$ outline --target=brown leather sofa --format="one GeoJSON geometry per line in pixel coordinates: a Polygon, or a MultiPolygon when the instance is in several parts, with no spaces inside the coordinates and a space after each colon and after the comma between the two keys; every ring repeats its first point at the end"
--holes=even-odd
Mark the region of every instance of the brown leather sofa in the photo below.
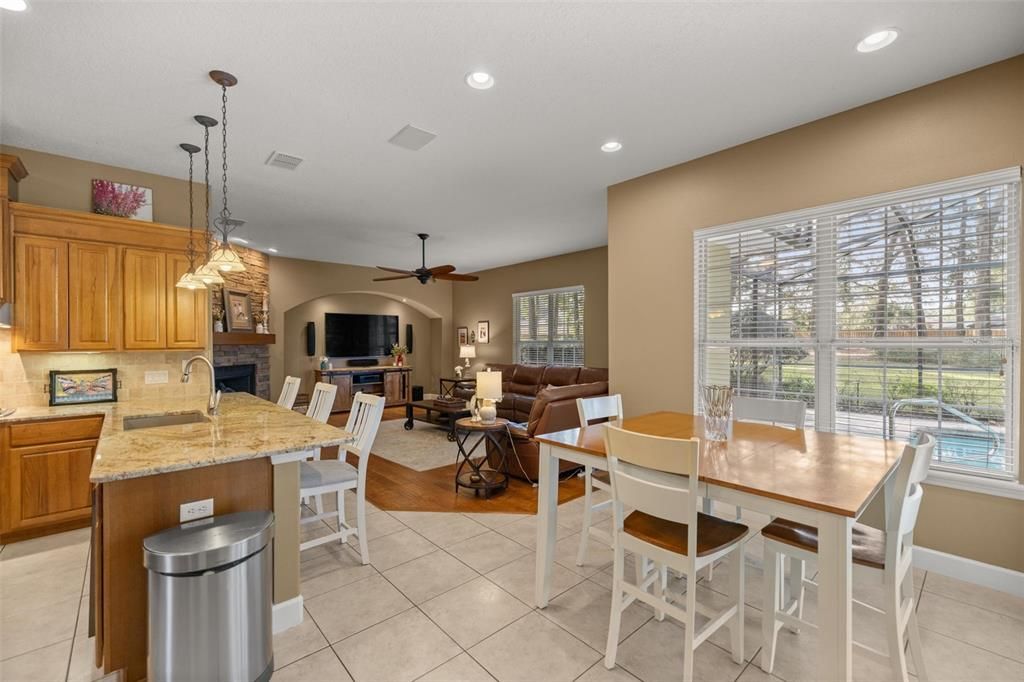
{"type": "MultiPolygon", "coordinates": [[[[532,438],[536,435],[577,427],[579,422],[575,399],[608,394],[608,369],[496,364],[489,364],[489,369],[502,372],[503,399],[497,405],[498,416],[526,426],[510,428],[513,447],[509,449],[506,470],[512,476],[536,483],[538,474],[539,446],[532,438]]],[[[571,462],[560,462],[560,471],[566,471],[579,467],[571,462]]],[[[489,449],[492,466],[497,466],[497,454],[489,449]]],[[[459,389],[461,395],[467,399],[472,396],[472,390],[459,389]]]]}

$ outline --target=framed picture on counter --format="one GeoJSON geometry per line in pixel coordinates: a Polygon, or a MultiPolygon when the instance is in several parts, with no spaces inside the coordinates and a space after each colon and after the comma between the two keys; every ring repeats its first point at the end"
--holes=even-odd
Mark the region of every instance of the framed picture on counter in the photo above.
{"type": "Polygon", "coordinates": [[[117,368],[95,370],[51,370],[49,374],[49,406],[95,403],[117,402],[117,368]]]}
{"type": "Polygon", "coordinates": [[[251,332],[255,331],[250,294],[246,292],[224,289],[223,290],[226,332],[251,332]]]}

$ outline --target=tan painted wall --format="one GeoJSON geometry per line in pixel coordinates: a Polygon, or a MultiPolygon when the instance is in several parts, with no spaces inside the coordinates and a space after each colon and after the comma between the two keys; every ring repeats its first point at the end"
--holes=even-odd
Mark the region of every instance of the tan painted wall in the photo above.
{"type": "MultiPolygon", "coordinates": [[[[608,251],[606,247],[592,249],[473,273],[481,277],[477,283],[453,285],[453,307],[454,315],[451,333],[455,333],[455,327],[465,326],[475,331],[477,321],[489,319],[491,343],[476,345],[477,365],[487,362],[509,363],[513,360],[512,297],[514,293],[577,285],[584,285],[586,297],[584,316],[585,332],[585,362],[588,367],[608,367],[608,251]]],[[[453,356],[452,367],[457,359],[457,347],[453,356]]]]}
{"type": "MultiPolygon", "coordinates": [[[[436,392],[437,381],[431,381],[432,347],[430,336],[430,318],[414,308],[397,300],[370,294],[338,294],[315,299],[295,307],[285,312],[284,341],[284,370],[286,375],[297,376],[303,380],[301,391],[311,391],[314,379],[313,371],[319,368],[319,357],[325,354],[324,329],[324,313],[345,313],[395,315],[399,317],[399,342],[408,346],[406,324],[412,324],[414,337],[413,352],[406,357],[406,366],[412,366],[411,379],[414,385],[424,385],[426,392],[436,392]],[[308,321],[316,322],[316,353],[312,358],[305,354],[305,328],[308,321]]],[[[341,366],[344,360],[333,359],[335,367],[341,366]]],[[[383,364],[390,364],[390,357],[382,358],[383,364]]],[[[436,362],[440,361],[439,348],[436,362]]]]}
{"type": "MultiPolygon", "coordinates": [[[[1024,55],[1018,57],[610,187],[608,191],[610,363],[612,389],[624,393],[626,410],[634,414],[658,409],[693,410],[693,232],[698,229],[1024,164],[1024,55]],[[650,336],[636,332],[658,325],[658,339],[673,344],[676,361],[668,366],[654,361],[650,336]]],[[[920,545],[1024,571],[1024,502],[929,487],[923,506],[916,539],[920,545]]]]}
{"type": "MultiPolygon", "coordinates": [[[[150,188],[153,192],[153,218],[155,222],[184,226],[188,226],[188,208],[187,155],[181,151],[181,179],[122,168],[21,148],[3,145],[0,152],[19,156],[30,174],[19,185],[19,201],[43,206],[82,211],[91,211],[91,180],[103,179],[150,188]]],[[[197,182],[194,187],[196,206],[195,225],[204,226],[202,209],[203,185],[197,182]]],[[[201,165],[197,165],[197,173],[202,175],[201,165]]]]}
{"type": "MultiPolygon", "coordinates": [[[[452,287],[450,282],[434,282],[422,285],[414,280],[403,280],[392,282],[372,282],[381,272],[374,268],[277,257],[270,258],[271,330],[286,330],[285,313],[293,308],[322,297],[350,293],[388,297],[404,303],[423,314],[424,318],[439,318],[444,324],[428,324],[429,334],[417,335],[416,344],[429,340],[431,358],[426,364],[415,358],[414,363],[422,366],[418,369],[430,371],[424,384],[429,392],[442,374],[442,359],[453,357],[452,287]]],[[[277,395],[285,376],[286,356],[294,348],[305,349],[304,333],[279,339],[271,349],[271,395],[277,395]]],[[[322,313],[319,318],[312,318],[322,327],[322,313]]]]}

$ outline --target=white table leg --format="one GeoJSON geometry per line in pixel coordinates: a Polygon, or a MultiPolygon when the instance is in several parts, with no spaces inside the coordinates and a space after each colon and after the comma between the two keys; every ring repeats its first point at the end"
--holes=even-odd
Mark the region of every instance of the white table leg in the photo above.
{"type": "Polygon", "coordinates": [[[851,534],[853,519],[836,515],[822,513],[819,526],[818,577],[818,602],[817,617],[819,632],[819,669],[821,678],[836,682],[849,682],[852,673],[852,557],[851,534]]]}
{"type": "Polygon", "coordinates": [[[555,449],[543,442],[540,447],[538,482],[536,564],[535,589],[535,600],[538,607],[543,608],[548,605],[551,572],[556,540],[557,507],[558,493],[558,458],[555,449]]]}

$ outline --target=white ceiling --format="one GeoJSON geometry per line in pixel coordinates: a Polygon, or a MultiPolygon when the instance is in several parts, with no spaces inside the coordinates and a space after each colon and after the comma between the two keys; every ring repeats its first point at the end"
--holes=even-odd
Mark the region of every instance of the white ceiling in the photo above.
{"type": "Polygon", "coordinates": [[[453,263],[466,272],[606,244],[605,186],[1024,52],[1024,6],[1019,2],[888,3],[474,4],[195,3],[30,2],[28,12],[2,14],[2,142],[182,178],[186,160],[177,143],[202,140],[193,113],[219,114],[219,90],[205,75],[210,68],[227,69],[240,79],[229,93],[230,196],[233,214],[248,221],[243,234],[259,247],[275,246],[286,256],[359,264],[419,265],[416,232],[429,232],[428,265],[453,263]],[[439,136],[419,153],[389,145],[386,141],[408,122],[439,136]],[[869,56],[856,53],[855,42],[874,29],[899,26],[902,37],[891,47],[869,56]],[[274,149],[307,159],[294,173],[263,165],[274,149]],[[472,91],[462,78],[474,68],[493,72],[498,84],[490,91],[472,91]],[[598,145],[614,137],[625,145],[618,154],[602,154],[598,145]]]}

